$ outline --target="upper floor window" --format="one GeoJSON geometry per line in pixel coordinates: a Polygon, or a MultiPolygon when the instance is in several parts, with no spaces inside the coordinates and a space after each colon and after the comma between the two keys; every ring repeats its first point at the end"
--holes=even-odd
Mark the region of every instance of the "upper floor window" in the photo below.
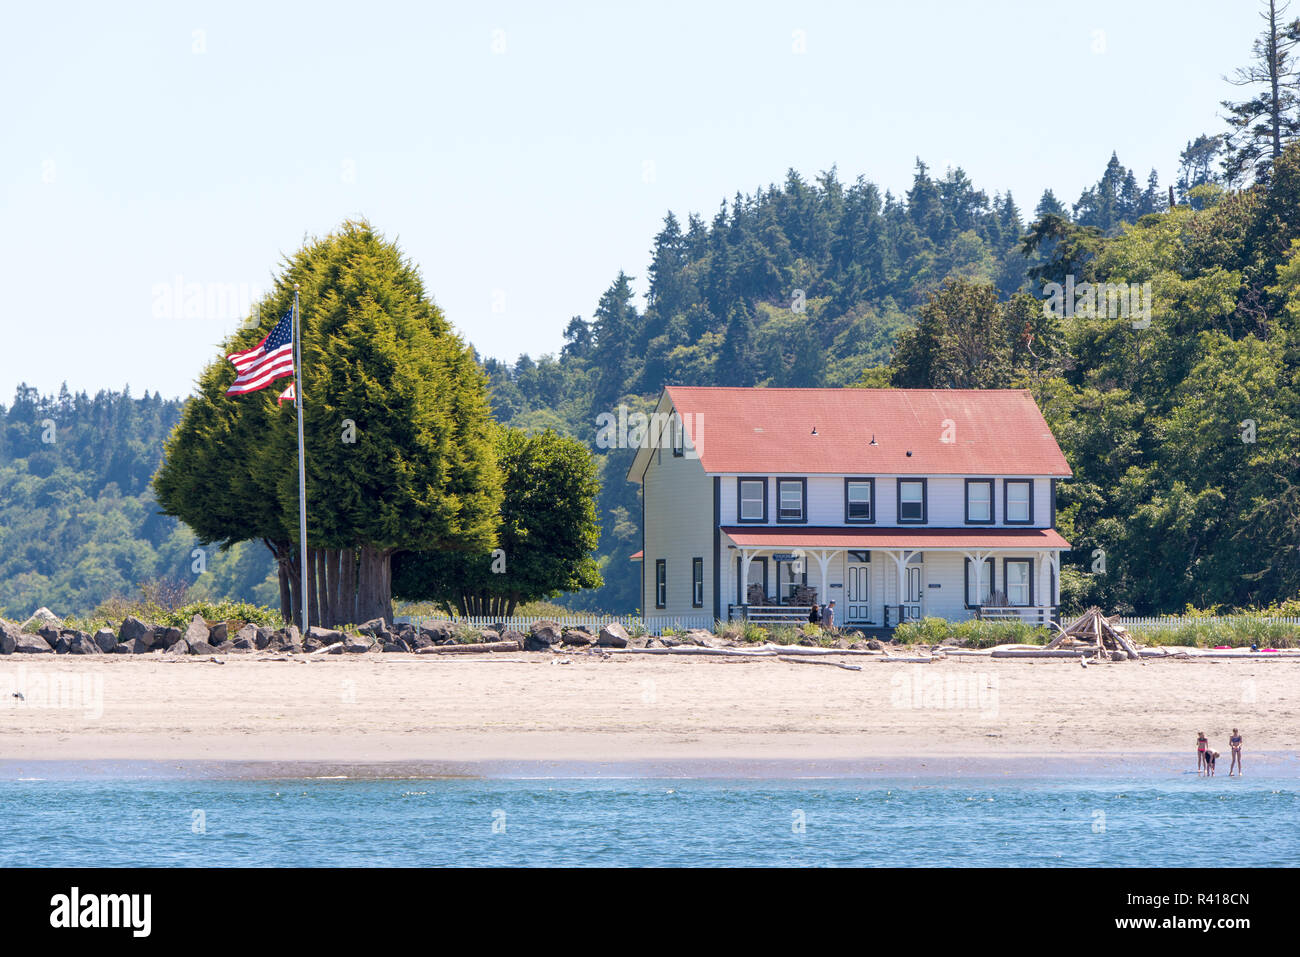
{"type": "Polygon", "coordinates": [[[874,478],[845,478],[845,523],[874,523],[874,478]]]}
{"type": "Polygon", "coordinates": [[[778,522],[802,522],[806,520],[805,503],[806,479],[777,479],[777,487],[778,509],[777,518],[778,522]]]}
{"type": "Polygon", "coordinates": [[[740,478],[738,482],[738,494],[737,517],[739,522],[767,522],[767,503],[766,496],[767,480],[763,478],[740,478]]]}
{"type": "Polygon", "coordinates": [[[994,484],[993,480],[975,479],[966,479],[966,524],[993,524],[994,520],[993,505],[993,492],[994,484]]]}
{"type": "Polygon", "coordinates": [[[1033,499],[1032,492],[1033,484],[1032,480],[1004,480],[1004,519],[1007,524],[1033,524],[1033,499]]]}
{"type": "Polygon", "coordinates": [[[924,523],[926,519],[926,479],[899,479],[897,483],[898,489],[898,523],[924,523]]]}

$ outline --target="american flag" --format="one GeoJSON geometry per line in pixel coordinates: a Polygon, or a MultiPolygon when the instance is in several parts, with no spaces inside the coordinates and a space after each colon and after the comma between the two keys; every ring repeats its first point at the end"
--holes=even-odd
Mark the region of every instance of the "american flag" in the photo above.
{"type": "Polygon", "coordinates": [[[237,376],[225,395],[238,395],[260,390],[277,379],[294,374],[292,324],[292,312],[284,316],[267,336],[253,348],[226,356],[236,366],[237,376]]]}

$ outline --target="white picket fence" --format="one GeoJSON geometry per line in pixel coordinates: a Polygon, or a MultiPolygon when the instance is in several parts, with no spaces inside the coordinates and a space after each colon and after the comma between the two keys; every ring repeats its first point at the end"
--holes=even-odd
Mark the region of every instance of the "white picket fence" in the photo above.
{"type": "Polygon", "coordinates": [[[1256,623],[1284,625],[1294,627],[1300,627],[1300,618],[1288,617],[1267,617],[1240,615],[1233,616],[1198,617],[1178,616],[1138,617],[1120,617],[1119,624],[1131,632],[1137,632],[1161,629],[1173,629],[1200,624],[1243,625],[1256,623]]]}
{"type": "MultiPolygon", "coordinates": [[[[603,625],[614,623],[620,624],[631,633],[643,632],[653,635],[661,635],[666,628],[678,631],[693,628],[712,629],[714,622],[709,616],[652,616],[648,618],[632,615],[615,616],[607,615],[572,615],[548,619],[556,622],[563,627],[581,628],[596,634],[603,625]]],[[[418,626],[423,622],[444,621],[480,629],[488,628],[501,623],[506,629],[519,631],[526,634],[537,617],[421,617],[397,616],[395,622],[409,622],[418,626]]]]}

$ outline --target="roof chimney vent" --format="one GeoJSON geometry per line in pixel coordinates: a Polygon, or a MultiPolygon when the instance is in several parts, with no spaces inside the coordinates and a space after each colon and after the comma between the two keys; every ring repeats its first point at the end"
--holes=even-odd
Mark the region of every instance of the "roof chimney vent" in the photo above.
{"type": "Polygon", "coordinates": [[[878,443],[874,434],[873,434],[872,438],[869,444],[871,446],[878,446],[878,443]]]}

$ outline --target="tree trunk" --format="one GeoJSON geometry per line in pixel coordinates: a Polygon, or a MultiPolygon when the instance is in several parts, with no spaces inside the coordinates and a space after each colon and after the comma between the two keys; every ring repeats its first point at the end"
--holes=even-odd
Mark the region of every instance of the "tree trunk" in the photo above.
{"type": "Polygon", "coordinates": [[[318,597],[317,581],[315,573],[315,549],[309,548],[307,552],[307,598],[305,615],[307,622],[302,627],[321,624],[318,608],[318,597]]]}
{"type": "Polygon", "coordinates": [[[278,559],[277,568],[280,600],[282,616],[286,623],[292,620],[293,609],[289,584],[289,576],[286,564],[278,559]]]}
{"type": "Polygon", "coordinates": [[[393,620],[392,591],[391,559],[394,549],[385,549],[382,554],[381,561],[381,578],[382,586],[381,596],[382,617],[391,625],[393,620]]]}
{"type": "Polygon", "coordinates": [[[284,559],[290,598],[291,615],[285,619],[286,623],[293,623],[302,626],[302,606],[300,564],[293,558],[291,550],[289,556],[284,559]]]}
{"type": "Polygon", "coordinates": [[[332,627],[350,623],[343,615],[340,588],[340,555],[338,549],[325,549],[325,566],[327,619],[332,627]]]}
{"type": "Polygon", "coordinates": [[[356,553],[352,548],[340,550],[340,575],[341,609],[342,615],[347,622],[358,624],[363,620],[357,617],[356,610],[356,553]]]}
{"type": "Polygon", "coordinates": [[[289,585],[290,579],[290,570],[287,560],[289,546],[285,543],[272,542],[266,539],[262,539],[264,544],[272,554],[276,562],[282,618],[287,623],[293,621],[294,606],[289,585]]]}
{"type": "Polygon", "coordinates": [[[326,563],[325,550],[318,548],[312,550],[311,556],[313,577],[316,594],[315,619],[317,623],[327,627],[332,626],[328,611],[328,593],[326,577],[326,563]]]}

